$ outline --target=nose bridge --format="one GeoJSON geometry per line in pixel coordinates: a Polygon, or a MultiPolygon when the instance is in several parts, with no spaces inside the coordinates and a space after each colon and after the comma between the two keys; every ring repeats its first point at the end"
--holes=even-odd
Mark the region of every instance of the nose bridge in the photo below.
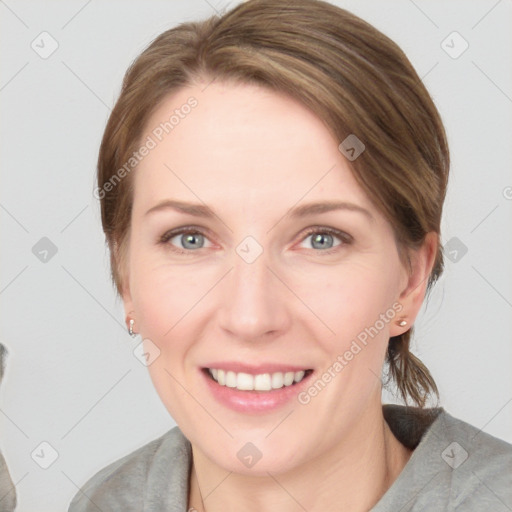
{"type": "Polygon", "coordinates": [[[283,295],[283,286],[269,268],[270,262],[266,251],[262,247],[258,249],[252,240],[245,240],[237,247],[232,259],[233,267],[226,280],[225,291],[221,308],[221,326],[238,337],[245,339],[255,339],[269,333],[274,333],[286,328],[288,317],[285,299],[283,295]]]}

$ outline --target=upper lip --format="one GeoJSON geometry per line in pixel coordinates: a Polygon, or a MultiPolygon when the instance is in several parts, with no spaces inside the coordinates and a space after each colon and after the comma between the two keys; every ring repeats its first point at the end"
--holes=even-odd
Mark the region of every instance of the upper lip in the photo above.
{"type": "Polygon", "coordinates": [[[245,363],[233,362],[213,362],[204,366],[204,368],[215,369],[221,369],[227,371],[232,371],[236,373],[245,373],[255,375],[269,373],[275,373],[280,372],[284,373],[289,372],[295,372],[303,370],[312,369],[306,365],[301,366],[275,363],[263,363],[256,365],[250,365],[245,363]]]}

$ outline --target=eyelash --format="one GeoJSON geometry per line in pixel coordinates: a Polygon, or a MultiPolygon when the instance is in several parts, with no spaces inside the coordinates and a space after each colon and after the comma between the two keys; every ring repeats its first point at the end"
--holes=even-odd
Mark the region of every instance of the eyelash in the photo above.
{"type": "MultiPolygon", "coordinates": [[[[309,228],[300,241],[303,241],[310,236],[318,233],[331,235],[339,239],[341,243],[338,245],[326,250],[320,250],[310,249],[316,252],[326,255],[335,254],[342,246],[351,244],[353,240],[352,236],[342,231],[333,228],[316,226],[318,227],[309,228]]],[[[197,250],[185,250],[177,248],[168,243],[170,239],[182,234],[200,234],[207,238],[208,236],[203,230],[191,226],[169,231],[163,234],[158,241],[158,244],[167,245],[174,253],[190,255],[197,250]]]]}

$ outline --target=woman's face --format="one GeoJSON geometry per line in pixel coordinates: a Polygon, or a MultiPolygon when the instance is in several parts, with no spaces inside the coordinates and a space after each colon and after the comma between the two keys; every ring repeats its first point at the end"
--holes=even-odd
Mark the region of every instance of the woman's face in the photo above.
{"type": "Polygon", "coordinates": [[[134,203],[126,269],[125,308],[135,319],[135,329],[145,341],[151,378],[168,411],[197,451],[228,471],[256,474],[286,471],[327,452],[349,435],[356,436],[363,418],[381,409],[381,370],[389,337],[405,330],[396,326],[397,320],[408,313],[403,293],[409,277],[399,258],[392,229],[356,182],[337,142],[318,118],[291,98],[255,86],[214,83],[184,89],[164,100],[151,117],[142,140],[148,149],[134,174],[134,203]],[[225,371],[228,386],[215,382],[205,368],[225,371]],[[290,378],[301,378],[301,370],[310,370],[302,381],[290,386],[290,378]],[[256,383],[260,391],[233,389],[234,384],[249,388],[256,383]]]}

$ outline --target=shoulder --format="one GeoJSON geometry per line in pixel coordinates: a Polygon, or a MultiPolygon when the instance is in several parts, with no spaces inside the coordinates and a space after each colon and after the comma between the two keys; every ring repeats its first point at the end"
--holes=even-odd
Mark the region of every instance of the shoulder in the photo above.
{"type": "Polygon", "coordinates": [[[391,416],[395,435],[402,435],[404,439],[409,441],[414,450],[409,460],[396,480],[372,510],[378,512],[397,510],[408,512],[447,510],[455,510],[463,512],[490,510],[494,512],[512,510],[512,445],[488,434],[476,427],[447,413],[444,409],[420,410],[412,408],[405,409],[393,406],[388,412],[391,416]]]}
{"type": "Polygon", "coordinates": [[[177,426],[165,434],[110,464],[99,471],[86,482],[75,495],[69,507],[68,512],[87,512],[99,509],[113,511],[117,510],[125,512],[145,509],[143,504],[157,496],[163,495],[168,488],[167,499],[179,499],[188,485],[188,471],[191,455],[190,444],[177,426]]]}
{"type": "Polygon", "coordinates": [[[452,492],[452,498],[462,510],[475,510],[478,504],[478,509],[509,510],[512,505],[512,445],[500,439],[490,435],[470,424],[445,413],[440,416],[434,427],[434,431],[440,438],[431,444],[441,450],[440,456],[446,467],[447,475],[450,479],[452,492]]]}

